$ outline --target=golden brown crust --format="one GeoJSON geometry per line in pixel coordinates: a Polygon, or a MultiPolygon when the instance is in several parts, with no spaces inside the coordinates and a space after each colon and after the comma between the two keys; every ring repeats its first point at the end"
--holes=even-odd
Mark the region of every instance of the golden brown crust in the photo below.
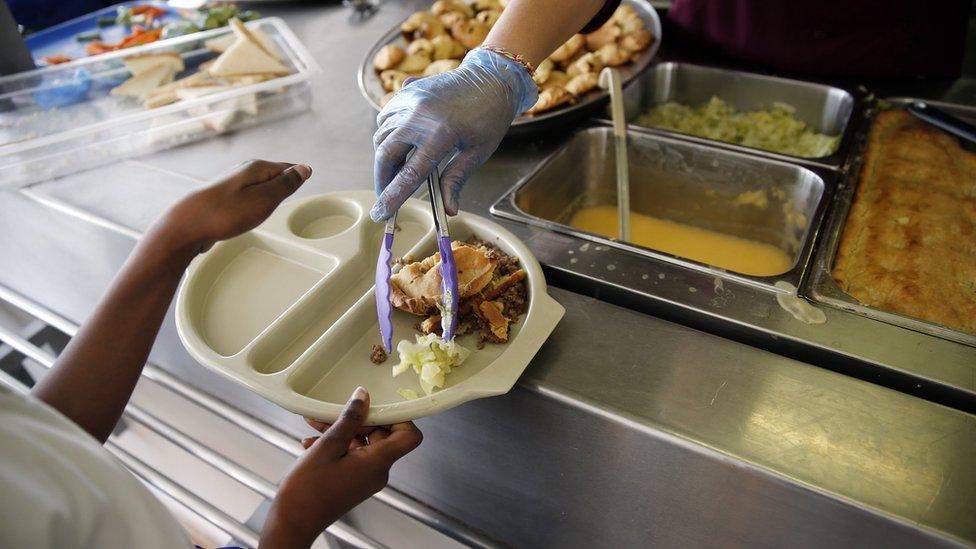
{"type": "Polygon", "coordinates": [[[879,309],[914,317],[963,331],[976,333],[976,156],[961,148],[956,139],[918,120],[906,112],[892,109],[879,113],[872,126],[858,187],[841,239],[832,273],[840,288],[864,304],[879,309]]]}

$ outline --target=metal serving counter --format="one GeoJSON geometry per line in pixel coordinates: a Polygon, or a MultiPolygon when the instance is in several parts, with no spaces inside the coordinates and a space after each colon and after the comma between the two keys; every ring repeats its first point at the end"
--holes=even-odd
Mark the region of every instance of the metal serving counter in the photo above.
{"type": "MultiPolygon", "coordinates": [[[[976,544],[976,418],[969,413],[560,288],[550,290],[567,314],[510,395],[473,402],[420,422],[426,442],[392,470],[391,486],[502,544],[522,546],[686,546],[690,545],[897,546],[976,544]]],[[[358,20],[340,6],[270,6],[263,11],[283,17],[325,70],[315,83],[312,112],[222,137],[17,190],[0,191],[0,285],[75,323],[84,318],[151,220],[181,196],[237,162],[254,157],[309,162],[316,172],[298,195],[372,186],[372,112],[357,92],[355,71],[363,52],[384,32],[424,2],[385,2],[373,19],[358,20]]],[[[183,351],[170,316],[150,357],[159,368],[289,436],[308,433],[301,420],[200,367],[183,351]]],[[[569,131],[507,142],[471,181],[462,199],[465,208],[481,215],[565,139],[569,131]]],[[[502,221],[533,249],[543,262],[558,266],[559,235],[535,227],[502,221]]],[[[460,533],[455,537],[470,543],[484,543],[460,533]]]]}

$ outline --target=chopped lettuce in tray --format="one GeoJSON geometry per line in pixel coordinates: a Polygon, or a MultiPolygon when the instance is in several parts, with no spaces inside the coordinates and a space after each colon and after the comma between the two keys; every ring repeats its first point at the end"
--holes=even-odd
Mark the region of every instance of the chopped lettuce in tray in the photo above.
{"type": "Polygon", "coordinates": [[[670,102],[657,105],[637,118],[637,125],[659,128],[754,148],[801,157],[813,158],[828,156],[836,150],[841,136],[830,136],[815,132],[809,125],[795,117],[795,108],[785,103],[774,103],[770,108],[740,113],[717,96],[706,103],[696,107],[670,102]]]}

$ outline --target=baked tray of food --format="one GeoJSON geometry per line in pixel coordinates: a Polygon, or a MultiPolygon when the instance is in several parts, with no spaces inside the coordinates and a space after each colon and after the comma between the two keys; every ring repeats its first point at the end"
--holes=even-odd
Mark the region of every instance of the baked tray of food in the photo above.
{"type": "Polygon", "coordinates": [[[265,18],[243,24],[234,19],[231,26],[176,37],[0,78],[0,185],[24,185],[95,167],[116,160],[148,153],[261,123],[308,109],[311,102],[311,77],[318,69],[310,54],[281,19],[265,18]]]}
{"type": "MultiPolygon", "coordinates": [[[[597,75],[606,65],[619,68],[626,84],[646,69],[658,50],[661,38],[661,23],[656,11],[647,1],[625,0],[607,24],[590,34],[574,36],[538,66],[534,78],[541,91],[535,106],[514,121],[511,131],[533,130],[548,127],[553,123],[587,113],[608,95],[597,84],[597,75]]],[[[438,0],[429,10],[417,12],[382,36],[366,54],[358,70],[359,87],[364,97],[378,112],[409,76],[421,77],[448,71],[458,66],[467,51],[480,45],[508,2],[500,0],[476,0],[470,4],[462,0],[438,0]]]]}
{"type": "MultiPolygon", "coordinates": [[[[684,63],[668,62],[658,64],[646,71],[624,90],[625,117],[631,130],[672,135],[702,143],[794,161],[840,167],[848,156],[854,141],[858,114],[864,103],[860,93],[822,84],[684,63]]],[[[609,124],[609,116],[604,114],[605,121],[609,124]]]]}
{"type": "Polygon", "coordinates": [[[429,204],[412,198],[399,210],[393,252],[398,261],[391,279],[395,349],[388,358],[382,350],[375,303],[373,280],[384,226],[370,222],[367,213],[376,196],[370,191],[344,191],[287,202],[256,230],[219,244],[191,264],[177,295],[176,318],[179,335],[191,355],[201,363],[290,411],[330,422],[337,418],[348,395],[356,386],[365,386],[371,393],[370,424],[386,424],[425,417],[473,399],[507,393],[559,321],[564,309],[547,294],[545,278],[537,261],[522,242],[494,222],[463,212],[450,220],[461,291],[459,334],[449,345],[438,337],[437,306],[441,284],[434,224],[429,204]]]}
{"type": "Polygon", "coordinates": [[[563,147],[559,148],[490,208],[493,214],[594,242],[598,251],[604,246],[622,249],[646,257],[691,268],[727,280],[733,280],[772,291],[798,287],[809,262],[829,196],[835,184],[836,172],[824,167],[808,167],[658,135],[632,133],[627,140],[631,197],[630,240],[620,240],[617,227],[617,200],[612,129],[594,124],[575,133],[563,147]]]}
{"type": "MultiPolygon", "coordinates": [[[[856,150],[855,159],[835,197],[810,279],[810,296],[817,301],[870,318],[976,347],[976,154],[956,138],[912,116],[903,108],[914,99],[895,98],[880,101],[868,112],[870,126],[856,150]]],[[[976,119],[976,107],[926,101],[930,104],[973,123],[976,119]]]]}

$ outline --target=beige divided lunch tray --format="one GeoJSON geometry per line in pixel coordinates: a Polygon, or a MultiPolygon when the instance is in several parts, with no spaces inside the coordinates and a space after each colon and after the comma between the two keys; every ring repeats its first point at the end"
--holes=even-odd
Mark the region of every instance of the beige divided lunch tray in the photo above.
{"type": "MultiPolygon", "coordinates": [[[[390,370],[399,362],[396,350],[381,366],[370,362],[371,347],[380,341],[373,285],[376,262],[384,226],[372,223],[367,214],[376,197],[371,191],[347,191],[316,196],[283,204],[266,222],[251,232],[218,244],[191,263],[177,296],[176,320],[180,337],[190,354],[205,366],[237,382],[292,412],[329,422],[335,420],[352,391],[362,384],[372,395],[368,424],[387,424],[424,417],[476,398],[507,393],[564,314],[564,310],[548,293],[541,268],[526,246],[507,230],[480,216],[464,213],[450,219],[450,231],[454,240],[465,240],[472,236],[495,244],[505,252],[518,258],[527,273],[528,311],[512,328],[508,344],[488,344],[478,351],[475,334],[461,337],[456,341],[473,352],[448,376],[446,386],[430,395],[407,401],[396,391],[407,388],[423,396],[416,373],[411,370],[394,378],[390,370]]],[[[436,251],[433,219],[428,202],[410,199],[399,211],[393,256],[420,259],[436,251]]],[[[414,340],[419,317],[394,309],[394,344],[403,339],[414,340]]]]}

